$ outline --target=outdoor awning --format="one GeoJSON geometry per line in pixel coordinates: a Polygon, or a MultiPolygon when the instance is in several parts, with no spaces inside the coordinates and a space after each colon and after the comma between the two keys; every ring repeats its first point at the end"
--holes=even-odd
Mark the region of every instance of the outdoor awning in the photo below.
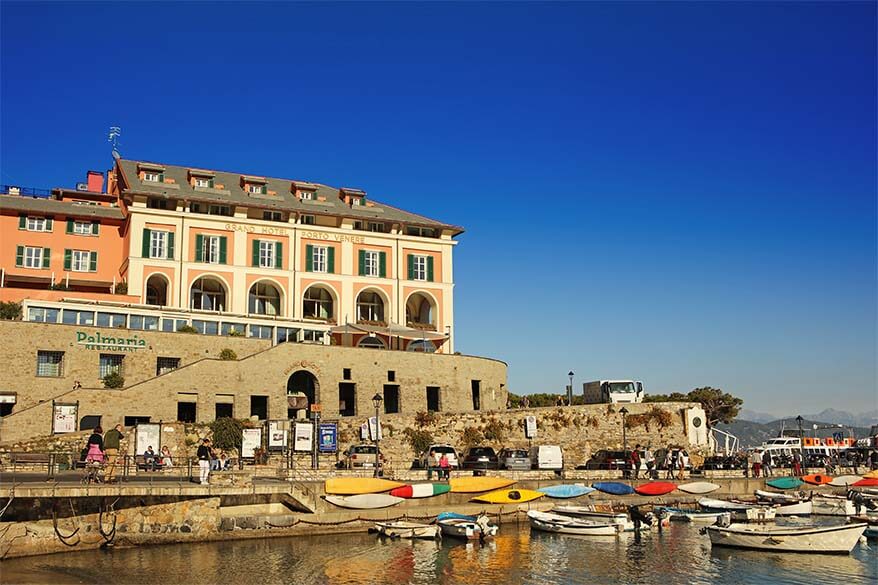
{"type": "Polygon", "coordinates": [[[334,334],[357,333],[371,333],[411,340],[416,340],[421,339],[434,341],[447,339],[447,335],[435,332],[406,327],[393,323],[388,326],[381,326],[361,324],[347,324],[331,328],[330,332],[334,334]]]}
{"type": "Polygon", "coordinates": [[[291,409],[295,409],[300,410],[309,408],[308,396],[304,396],[288,395],[288,407],[291,409]]]}

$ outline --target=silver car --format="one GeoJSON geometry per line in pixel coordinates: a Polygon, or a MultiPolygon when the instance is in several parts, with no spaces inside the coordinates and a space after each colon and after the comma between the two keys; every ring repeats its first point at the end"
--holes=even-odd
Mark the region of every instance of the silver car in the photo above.
{"type": "Polygon", "coordinates": [[[517,470],[531,470],[531,459],[526,449],[508,448],[504,448],[498,456],[500,469],[517,470]]]}

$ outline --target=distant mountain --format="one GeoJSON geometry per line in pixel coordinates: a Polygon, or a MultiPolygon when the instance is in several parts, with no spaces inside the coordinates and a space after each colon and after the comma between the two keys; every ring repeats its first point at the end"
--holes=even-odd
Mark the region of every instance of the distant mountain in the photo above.
{"type": "Polygon", "coordinates": [[[822,421],[833,424],[842,424],[850,426],[869,427],[878,423],[878,409],[859,413],[851,413],[828,408],[817,414],[809,415],[802,415],[803,418],[822,421]]]}
{"type": "MultiPolygon", "coordinates": [[[[729,425],[718,424],[717,428],[738,437],[741,448],[756,447],[771,438],[779,436],[782,429],[797,429],[798,425],[795,417],[779,419],[764,423],[738,419],[729,425]]],[[[808,417],[803,417],[802,427],[807,436],[816,432],[817,436],[824,437],[831,436],[835,432],[844,432],[847,437],[848,429],[836,428],[835,425],[845,423],[836,423],[828,421],[821,421],[808,417]],[[816,431],[812,430],[815,424],[819,427],[830,427],[828,428],[820,428],[816,431]]],[[[849,427],[857,438],[868,436],[870,427],[849,427]]]]}
{"type": "Polygon", "coordinates": [[[738,419],[739,420],[749,421],[759,423],[768,423],[779,418],[775,415],[766,413],[762,413],[745,409],[742,409],[739,414],[738,419]]]}

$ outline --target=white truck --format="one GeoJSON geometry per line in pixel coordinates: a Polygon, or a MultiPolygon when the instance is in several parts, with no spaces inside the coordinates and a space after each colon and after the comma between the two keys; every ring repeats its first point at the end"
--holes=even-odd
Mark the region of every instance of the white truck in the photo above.
{"type": "Polygon", "coordinates": [[[629,380],[600,380],[598,381],[587,382],[583,384],[583,394],[586,404],[603,403],[639,403],[643,401],[644,392],[642,382],[629,380]]]}

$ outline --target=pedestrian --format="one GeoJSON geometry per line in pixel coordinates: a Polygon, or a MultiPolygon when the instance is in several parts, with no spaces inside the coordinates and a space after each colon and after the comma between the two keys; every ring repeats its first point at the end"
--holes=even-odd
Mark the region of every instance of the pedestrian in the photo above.
{"type": "Polygon", "coordinates": [[[750,455],[751,465],[752,463],[753,477],[759,479],[761,470],[761,458],[760,454],[756,451],[752,451],[750,455]]]}
{"type": "Polygon", "coordinates": [[[529,408],[529,400],[528,396],[523,396],[520,402],[523,408],[529,408]]]}
{"type": "Polygon", "coordinates": [[[86,462],[95,462],[102,463],[105,459],[103,449],[103,431],[101,426],[94,427],[94,429],[87,442],[87,447],[86,462]]]}
{"type": "Polygon", "coordinates": [[[641,463],[640,448],[640,444],[637,444],[631,454],[631,462],[633,473],[633,479],[638,479],[639,472],[641,463]]]}
{"type": "Polygon", "coordinates": [[[685,472],[689,464],[689,458],[688,453],[685,449],[681,449],[679,454],[678,461],[678,466],[679,470],[678,479],[683,480],[685,472]]]}
{"type": "Polygon", "coordinates": [[[200,484],[204,485],[208,485],[210,471],[211,457],[210,440],[206,438],[202,440],[202,444],[198,447],[196,455],[197,456],[200,472],[200,484]]]}
{"type": "Polygon", "coordinates": [[[657,479],[657,473],[655,478],[653,472],[655,465],[655,458],[650,446],[647,445],[644,451],[643,457],[646,467],[648,475],[651,479],[657,479]]]}
{"type": "Polygon", "coordinates": [[[109,467],[107,472],[106,479],[107,483],[112,483],[116,481],[115,472],[120,447],[120,443],[124,436],[121,432],[123,428],[121,424],[117,424],[114,428],[107,432],[104,438],[104,450],[107,457],[107,462],[109,467]]]}
{"type": "Polygon", "coordinates": [[[447,453],[442,453],[439,464],[441,477],[446,481],[450,479],[450,463],[448,458],[447,453]]]}
{"type": "Polygon", "coordinates": [[[878,450],[872,450],[870,456],[871,469],[874,470],[878,470],[878,450]]]}
{"type": "Polygon", "coordinates": [[[433,472],[436,465],[436,458],[434,450],[430,450],[425,460],[426,467],[427,471],[427,479],[429,482],[432,478],[433,472]]]}
{"type": "Polygon", "coordinates": [[[157,458],[152,446],[150,444],[144,453],[143,457],[146,471],[157,471],[157,458]]]}
{"type": "Polygon", "coordinates": [[[670,445],[669,445],[666,451],[664,462],[664,466],[666,471],[666,479],[673,479],[674,465],[673,451],[670,445]]]}
{"type": "Polygon", "coordinates": [[[769,477],[773,475],[773,468],[772,470],[773,463],[771,453],[767,450],[763,451],[761,459],[763,476],[765,477],[769,477]]]}
{"type": "Polygon", "coordinates": [[[798,476],[802,475],[801,470],[801,466],[802,460],[800,452],[797,451],[793,453],[793,475],[798,476]]]}

